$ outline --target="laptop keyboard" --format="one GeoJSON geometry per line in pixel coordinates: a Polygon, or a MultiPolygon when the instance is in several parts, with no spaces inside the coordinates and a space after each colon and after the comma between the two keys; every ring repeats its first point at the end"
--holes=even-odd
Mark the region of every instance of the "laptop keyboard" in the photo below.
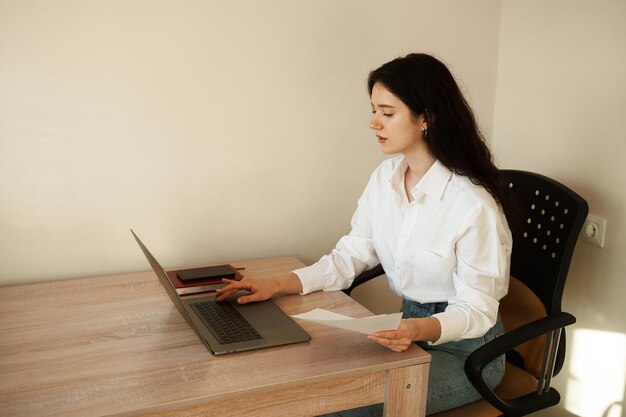
{"type": "Polygon", "coordinates": [[[222,344],[228,344],[259,339],[263,338],[229,301],[222,302],[197,302],[190,305],[203,320],[215,338],[222,344]]]}

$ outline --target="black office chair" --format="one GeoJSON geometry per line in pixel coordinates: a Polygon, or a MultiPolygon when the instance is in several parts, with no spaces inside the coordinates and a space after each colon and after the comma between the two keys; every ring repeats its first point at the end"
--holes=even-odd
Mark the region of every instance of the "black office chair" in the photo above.
{"type": "MultiPolygon", "coordinates": [[[[478,349],[469,356],[465,365],[465,371],[470,381],[482,396],[482,400],[436,415],[437,417],[468,416],[476,417],[489,416],[521,416],[559,404],[560,394],[550,386],[551,378],[559,373],[563,365],[565,356],[565,336],[564,327],[572,324],[577,320],[571,314],[561,311],[562,294],[573,252],[580,232],[588,213],[588,206],[585,200],[565,186],[547,177],[534,173],[512,170],[502,170],[502,174],[511,192],[519,224],[512,224],[513,248],[511,263],[511,282],[507,296],[501,300],[500,311],[506,333],[478,349]],[[482,370],[490,362],[505,353],[507,360],[504,379],[496,390],[490,390],[482,379],[482,370]]],[[[355,287],[384,273],[383,269],[379,266],[361,274],[345,292],[349,295],[355,287]]]]}

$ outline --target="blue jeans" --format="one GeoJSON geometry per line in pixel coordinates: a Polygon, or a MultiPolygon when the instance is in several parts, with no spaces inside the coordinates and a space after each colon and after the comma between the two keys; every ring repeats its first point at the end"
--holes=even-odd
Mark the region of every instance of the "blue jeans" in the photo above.
{"type": "MultiPolygon", "coordinates": [[[[453,408],[479,400],[481,397],[468,380],[464,371],[464,364],[468,355],[479,347],[492,340],[504,332],[499,315],[496,324],[482,337],[444,343],[436,346],[430,346],[424,342],[416,343],[431,355],[431,361],[429,375],[426,416],[453,408]]],[[[422,304],[414,301],[404,300],[402,306],[403,318],[424,318],[445,310],[447,303],[432,303],[422,304]]],[[[493,389],[500,383],[504,374],[504,355],[485,366],[483,376],[488,385],[493,389]]],[[[377,417],[382,416],[383,407],[382,403],[325,415],[329,417],[377,417]]]]}

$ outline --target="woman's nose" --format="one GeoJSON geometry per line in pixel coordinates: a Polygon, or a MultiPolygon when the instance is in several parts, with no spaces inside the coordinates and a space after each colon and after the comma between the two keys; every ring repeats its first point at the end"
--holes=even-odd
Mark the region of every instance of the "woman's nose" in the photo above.
{"type": "Polygon", "coordinates": [[[374,130],[380,130],[382,126],[376,114],[374,114],[371,119],[368,127],[374,130]]]}

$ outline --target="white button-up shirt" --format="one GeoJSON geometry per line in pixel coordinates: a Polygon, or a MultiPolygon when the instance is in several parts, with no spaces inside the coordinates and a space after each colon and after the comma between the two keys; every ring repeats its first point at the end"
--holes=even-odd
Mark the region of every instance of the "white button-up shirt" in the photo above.
{"type": "Polygon", "coordinates": [[[294,271],[301,280],[304,294],[319,290],[338,290],[347,288],[358,274],[381,263],[386,273],[391,290],[404,298],[422,303],[447,302],[448,306],[445,311],[434,315],[441,323],[441,336],[434,344],[484,335],[495,323],[500,299],[507,294],[512,243],[511,234],[502,210],[485,188],[474,184],[466,177],[453,173],[437,160],[412,190],[413,201],[409,203],[404,186],[404,177],[408,165],[403,155],[383,162],[374,172],[360,199],[352,220],[352,231],[340,239],[333,251],[311,266],[294,271]]]}

